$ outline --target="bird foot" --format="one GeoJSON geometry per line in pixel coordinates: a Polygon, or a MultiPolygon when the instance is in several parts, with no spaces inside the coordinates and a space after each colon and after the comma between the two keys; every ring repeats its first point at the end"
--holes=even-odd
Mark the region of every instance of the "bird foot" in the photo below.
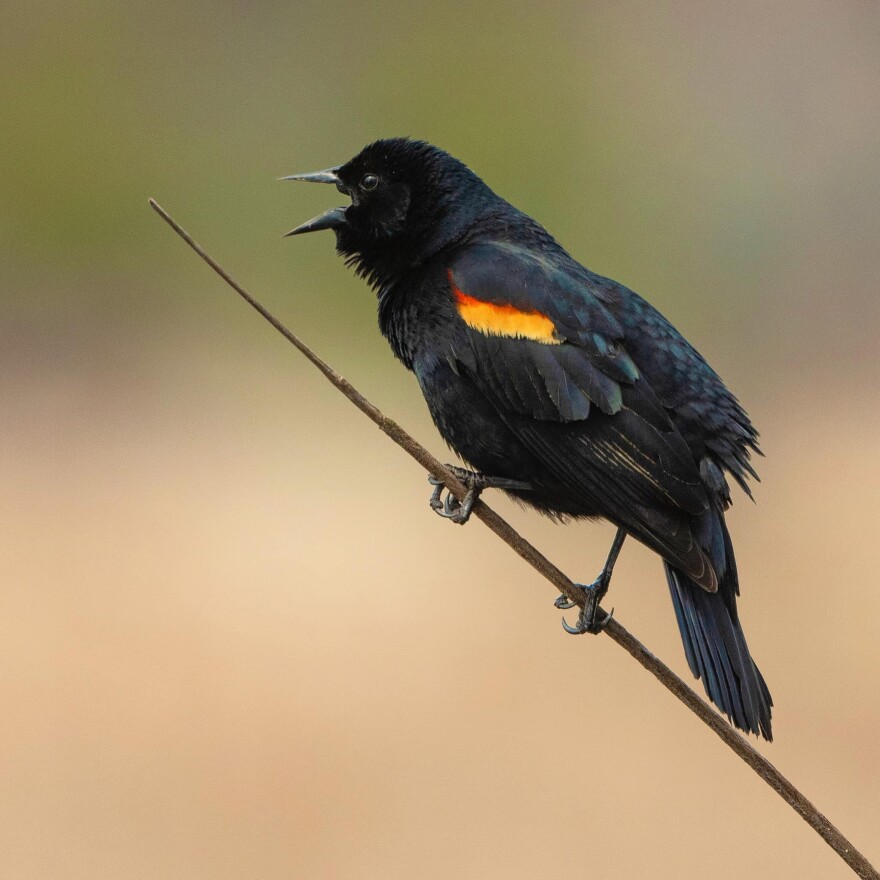
{"type": "MultiPolygon", "coordinates": [[[[592,634],[599,634],[613,618],[614,608],[607,614],[599,615],[599,603],[607,592],[611,573],[604,572],[590,585],[575,584],[584,594],[584,604],[580,612],[576,626],[570,626],[563,617],[562,624],[567,633],[578,635],[587,633],[592,634]]],[[[562,594],[555,601],[555,607],[564,610],[570,609],[576,604],[562,594]]]]}
{"type": "Polygon", "coordinates": [[[470,517],[474,505],[482,489],[475,486],[469,487],[464,499],[460,502],[448,491],[444,499],[442,495],[446,488],[444,483],[433,476],[429,476],[429,482],[434,488],[429,501],[430,507],[440,516],[448,519],[454,523],[462,525],[466,523],[470,517]]]}
{"type": "Polygon", "coordinates": [[[434,488],[429,501],[430,507],[439,515],[457,524],[465,524],[470,517],[474,505],[483,490],[487,488],[495,488],[526,491],[532,489],[531,485],[525,482],[505,478],[493,477],[448,464],[445,466],[468,488],[465,497],[460,501],[447,491],[446,498],[442,497],[446,486],[442,481],[430,474],[428,481],[434,488]]]}

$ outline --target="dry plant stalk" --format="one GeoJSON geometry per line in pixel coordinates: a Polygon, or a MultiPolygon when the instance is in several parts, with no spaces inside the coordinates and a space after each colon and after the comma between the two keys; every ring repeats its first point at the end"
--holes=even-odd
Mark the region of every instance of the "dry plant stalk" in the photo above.
{"type": "MultiPolygon", "coordinates": [[[[867,859],[802,793],[692,689],[616,620],[612,619],[603,631],[653,675],[703,722],[797,812],[849,866],[862,880],[880,880],[880,874],[867,859]]],[[[229,285],[313,364],[330,382],[387,435],[426,469],[428,473],[442,480],[453,496],[461,502],[467,488],[438,460],[393,420],[385,415],[258,302],[211,257],[190,236],[152,197],[148,203],[182,239],[229,285]]],[[[582,607],[584,598],[573,582],[483,501],[478,499],[472,513],[571,601],[582,607]]]]}

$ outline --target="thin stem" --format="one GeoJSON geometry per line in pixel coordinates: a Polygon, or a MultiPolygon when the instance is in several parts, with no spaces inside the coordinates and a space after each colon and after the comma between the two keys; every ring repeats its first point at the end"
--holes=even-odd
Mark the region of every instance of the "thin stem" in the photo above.
{"type": "MultiPolygon", "coordinates": [[[[852,844],[798,789],[667,666],[655,656],[616,620],[611,620],[603,631],[650,672],[702,721],[798,813],[850,867],[862,880],[880,880],[880,874],[852,844]]],[[[447,468],[401,427],[377,408],[257,301],[214,260],[192,238],[168,213],[151,198],[149,204],[165,221],[205,262],[309,360],[314,364],[329,381],[384,432],[434,476],[442,480],[454,497],[461,501],[468,490],[447,468]]],[[[583,592],[551,562],[481,500],[477,500],[472,513],[571,601],[582,608],[584,601],[583,592]]],[[[599,608],[600,618],[605,613],[599,608]]]]}

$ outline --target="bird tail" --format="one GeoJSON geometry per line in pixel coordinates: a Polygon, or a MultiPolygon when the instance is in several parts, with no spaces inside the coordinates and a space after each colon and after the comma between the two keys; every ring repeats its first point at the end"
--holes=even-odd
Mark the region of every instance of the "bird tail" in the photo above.
{"type": "Polygon", "coordinates": [[[713,510],[703,515],[698,523],[698,539],[712,561],[718,575],[719,587],[718,592],[710,593],[666,561],[665,570],[688,663],[694,676],[702,681],[710,700],[723,711],[737,728],[772,740],[771,717],[772,699],[763,677],[751,657],[737,614],[736,599],[739,591],[735,560],[732,545],[722,512],[713,510]]]}

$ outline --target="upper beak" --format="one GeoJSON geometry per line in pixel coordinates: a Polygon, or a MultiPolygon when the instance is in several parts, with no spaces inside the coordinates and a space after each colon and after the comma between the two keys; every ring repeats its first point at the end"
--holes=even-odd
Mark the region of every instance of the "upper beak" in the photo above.
{"type": "MultiPolygon", "coordinates": [[[[317,216],[286,233],[285,237],[303,233],[327,229],[338,229],[346,224],[345,207],[338,207],[329,210],[317,216]]],[[[319,171],[292,175],[279,178],[279,180],[288,180],[335,184],[340,191],[347,192],[342,183],[337,173],[340,165],[319,171]]]]}
{"type": "Polygon", "coordinates": [[[279,178],[279,180],[290,180],[311,182],[340,184],[341,182],[337,174],[340,166],[330,168],[319,171],[307,173],[291,175],[279,178]]]}

